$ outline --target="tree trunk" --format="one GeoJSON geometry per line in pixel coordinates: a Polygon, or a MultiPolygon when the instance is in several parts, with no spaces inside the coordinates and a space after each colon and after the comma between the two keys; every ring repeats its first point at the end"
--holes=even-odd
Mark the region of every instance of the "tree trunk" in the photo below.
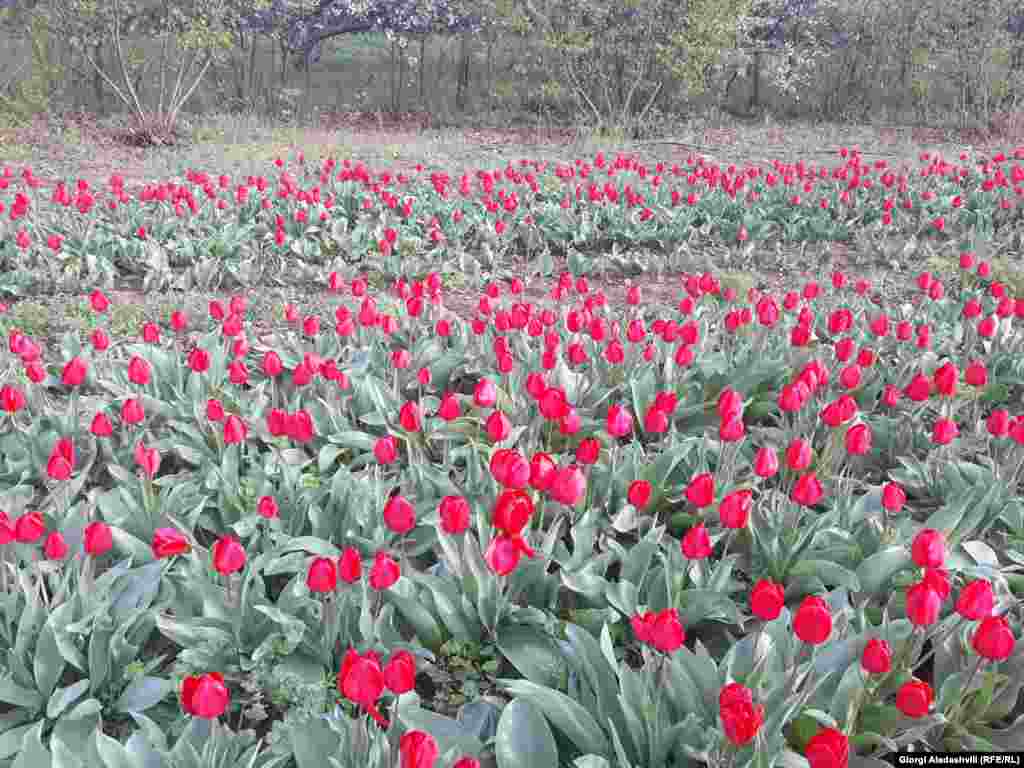
{"type": "MultiPolygon", "coordinates": [[[[106,115],[105,97],[103,80],[98,68],[94,71],[93,78],[93,88],[97,104],[97,109],[98,113],[101,117],[106,115]]],[[[94,48],[94,60],[99,67],[103,67],[103,44],[97,43],[94,48]]]]}
{"type": "Polygon", "coordinates": [[[426,41],[427,35],[423,34],[420,40],[419,71],[419,100],[422,108],[425,108],[425,79],[424,75],[426,67],[426,41]]]}
{"type": "Polygon", "coordinates": [[[751,77],[752,79],[752,85],[750,101],[748,107],[748,112],[752,112],[760,106],[759,97],[759,90],[761,66],[761,50],[755,50],[753,54],[752,71],[751,77]]]}
{"type": "Polygon", "coordinates": [[[466,106],[466,99],[469,85],[470,65],[468,43],[468,36],[462,32],[456,102],[456,107],[459,112],[464,111],[466,106]]]}

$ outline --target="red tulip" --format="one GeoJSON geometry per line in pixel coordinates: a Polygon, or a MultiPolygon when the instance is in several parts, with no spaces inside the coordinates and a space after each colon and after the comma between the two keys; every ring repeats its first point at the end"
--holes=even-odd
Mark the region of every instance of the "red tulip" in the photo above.
{"type": "Polygon", "coordinates": [[[542,452],[537,452],[532,458],[530,464],[530,476],[529,483],[531,487],[539,491],[548,491],[553,482],[558,469],[557,465],[549,454],[542,452]]]}
{"type": "Polygon", "coordinates": [[[26,406],[26,398],[23,392],[19,389],[10,385],[4,385],[0,391],[0,407],[4,411],[11,414],[15,413],[26,406]]]}
{"type": "Polygon", "coordinates": [[[146,360],[138,356],[133,356],[129,362],[128,367],[128,378],[133,383],[142,386],[146,385],[150,380],[150,365],[146,360]]]}
{"type": "Polygon", "coordinates": [[[815,473],[811,472],[798,477],[792,491],[791,498],[797,503],[803,506],[811,507],[818,503],[824,495],[822,487],[815,473]]]}
{"type": "Polygon", "coordinates": [[[586,466],[590,466],[597,463],[600,454],[601,444],[597,438],[584,438],[577,447],[576,454],[576,462],[586,466]]]}
{"type": "Polygon", "coordinates": [[[845,438],[845,444],[847,452],[851,455],[864,455],[870,452],[872,443],[872,433],[870,427],[865,423],[860,423],[852,426],[847,430],[845,438]]]}
{"type": "Polygon", "coordinates": [[[492,539],[484,555],[485,560],[491,570],[499,576],[506,576],[516,569],[522,554],[532,558],[534,553],[521,535],[510,535],[502,533],[492,539]]]}
{"type": "Polygon", "coordinates": [[[976,579],[965,586],[961,591],[955,604],[955,610],[966,619],[973,621],[977,621],[991,616],[995,605],[994,593],[991,583],[984,579],[976,579]]]}
{"type": "Polygon", "coordinates": [[[906,608],[907,618],[916,626],[929,626],[937,621],[943,600],[932,586],[923,581],[915,584],[908,588],[906,592],[906,608]]]}
{"type": "Polygon", "coordinates": [[[772,447],[764,446],[759,449],[755,455],[754,468],[754,473],[757,477],[766,478],[773,477],[779,471],[779,460],[776,452],[772,447]]]}
{"type": "Polygon", "coordinates": [[[641,509],[646,506],[650,499],[652,494],[652,487],[651,483],[645,480],[635,480],[630,485],[627,492],[627,498],[630,504],[636,508],[641,509]]]}
{"type": "Polygon", "coordinates": [[[914,538],[911,547],[911,556],[915,564],[922,568],[940,568],[944,563],[946,555],[945,535],[940,531],[933,529],[921,529],[914,538]]]}
{"type": "Polygon", "coordinates": [[[1005,437],[1009,434],[1011,421],[1009,412],[1004,409],[996,409],[991,413],[986,421],[986,427],[989,433],[993,437],[1000,438],[1005,437]]]}
{"type": "Polygon", "coordinates": [[[949,419],[941,418],[936,421],[933,429],[932,442],[937,445],[944,445],[948,444],[959,435],[959,430],[955,422],[949,419]]]}
{"type": "Polygon", "coordinates": [[[711,542],[704,523],[700,523],[689,529],[682,539],[680,545],[682,554],[689,560],[700,560],[709,556],[712,552],[711,542]]]}
{"type": "Polygon", "coordinates": [[[337,569],[339,578],[347,584],[353,584],[361,579],[362,573],[362,563],[359,551],[350,546],[344,550],[339,558],[337,569]]]}
{"type": "Polygon", "coordinates": [[[378,439],[375,443],[373,451],[378,462],[383,465],[391,464],[397,457],[398,447],[396,438],[391,435],[387,435],[378,439]]]}
{"type": "Polygon", "coordinates": [[[91,423],[90,432],[97,437],[109,437],[113,431],[113,427],[108,417],[102,411],[96,413],[91,423]]]}
{"type": "Polygon", "coordinates": [[[121,419],[125,424],[136,424],[142,422],[145,417],[143,408],[141,404],[137,399],[129,398],[122,404],[121,419]]]}
{"type": "Polygon", "coordinates": [[[861,659],[861,665],[869,674],[884,675],[890,671],[892,663],[892,649],[888,642],[879,638],[872,638],[865,646],[861,659]]]}
{"type": "Polygon", "coordinates": [[[670,654],[682,647],[685,641],[685,632],[680,621],[677,608],[665,609],[657,614],[652,628],[650,642],[657,650],[670,654]]]}
{"type": "Polygon", "coordinates": [[[460,496],[445,496],[439,506],[439,514],[442,530],[449,535],[457,535],[466,531],[470,524],[471,511],[467,500],[460,496]]]}
{"type": "Polygon", "coordinates": [[[204,674],[200,676],[189,676],[184,679],[181,691],[181,705],[187,714],[204,719],[215,719],[226,711],[230,701],[230,695],[221,674],[216,672],[204,674]]]}
{"type": "Polygon", "coordinates": [[[566,506],[573,507],[583,498],[586,490],[586,479],[581,469],[574,464],[560,469],[555,473],[548,492],[554,500],[566,506]]]}
{"type": "Polygon", "coordinates": [[[151,447],[147,448],[140,440],[136,445],[134,452],[134,457],[136,462],[149,479],[153,479],[158,471],[161,463],[161,457],[158,449],[151,447]]]}
{"type": "Polygon", "coordinates": [[[409,501],[400,495],[396,495],[391,497],[385,505],[383,512],[384,521],[389,530],[399,535],[405,535],[414,529],[416,524],[415,508],[409,501]]]}
{"type": "Polygon", "coordinates": [[[561,420],[568,412],[570,407],[566,399],[565,393],[561,388],[555,387],[549,387],[540,398],[538,402],[538,406],[541,413],[545,419],[554,421],[561,420]]]}
{"type": "Polygon", "coordinates": [[[243,421],[236,415],[232,414],[226,417],[223,429],[223,437],[225,445],[237,444],[244,442],[247,436],[247,427],[243,421]]]}
{"type": "Polygon", "coordinates": [[[204,349],[199,347],[195,347],[188,353],[187,361],[189,368],[195,373],[205,373],[209,368],[211,363],[210,354],[204,349]]]}
{"type": "Polygon", "coordinates": [[[809,442],[801,438],[795,438],[787,448],[785,456],[788,468],[795,472],[800,472],[807,468],[810,464],[812,457],[812,450],[809,442]]]}
{"type": "Polygon", "coordinates": [[[113,545],[111,529],[107,524],[101,521],[92,521],[84,528],[84,549],[87,554],[96,557],[101,556],[111,549],[113,545]]]}
{"type": "Polygon", "coordinates": [[[806,596],[793,617],[793,628],[794,632],[800,640],[810,645],[818,645],[827,641],[832,631],[833,621],[828,604],[821,597],[813,596],[806,596]]]}
{"type": "Polygon", "coordinates": [[[847,738],[841,731],[831,728],[824,728],[811,738],[805,748],[804,755],[811,768],[847,768],[849,760],[849,742],[847,738]]]}
{"type": "Polygon", "coordinates": [[[985,387],[988,381],[988,373],[986,367],[982,361],[973,361],[967,368],[965,372],[965,380],[968,385],[980,388],[985,387]]]}
{"type": "Polygon", "coordinates": [[[764,722],[764,705],[754,705],[752,690],[738,683],[730,683],[721,689],[719,699],[719,713],[725,734],[728,740],[737,746],[744,746],[754,739],[764,722]]]}
{"type": "Polygon", "coordinates": [[[152,550],[155,557],[159,559],[187,553],[191,548],[189,541],[182,532],[175,528],[166,527],[156,529],[152,543],[152,550]]]}
{"type": "Polygon", "coordinates": [[[520,535],[531,519],[534,512],[534,505],[529,495],[523,490],[510,489],[503,492],[496,501],[492,515],[492,524],[499,530],[509,536],[515,536],[520,535]]]}
{"type": "Polygon", "coordinates": [[[437,414],[445,421],[451,421],[460,417],[461,411],[458,399],[453,393],[446,393],[443,397],[437,414]]]}
{"type": "Polygon", "coordinates": [[[260,498],[257,504],[257,513],[262,517],[266,519],[272,519],[278,517],[279,513],[279,507],[273,496],[265,495],[260,498]]]}
{"type": "Polygon", "coordinates": [[[41,513],[37,511],[23,514],[17,518],[14,524],[14,536],[17,541],[21,543],[35,543],[46,531],[46,527],[41,513]]]}
{"type": "Polygon", "coordinates": [[[629,434],[632,430],[633,418],[631,412],[619,404],[615,404],[610,407],[607,414],[606,423],[606,428],[609,434],[613,437],[623,437],[629,434]]]}
{"type": "Polygon", "coordinates": [[[912,679],[904,683],[898,690],[896,696],[896,706],[906,716],[912,718],[921,718],[927,714],[934,700],[934,692],[928,684],[920,680],[912,679]]]}
{"type": "Polygon", "coordinates": [[[407,401],[401,408],[399,412],[399,421],[402,428],[408,432],[418,432],[421,427],[421,419],[419,407],[415,402],[407,401]]]}
{"type": "Polygon", "coordinates": [[[746,527],[752,508],[752,494],[750,490],[743,489],[730,493],[724,497],[719,507],[719,516],[723,527],[731,529],[738,529],[746,527]]]}
{"type": "Polygon", "coordinates": [[[491,380],[484,378],[477,385],[474,392],[474,402],[477,407],[482,408],[493,408],[497,399],[497,390],[495,385],[491,380]]]}
{"type": "Polygon", "coordinates": [[[381,591],[388,589],[400,578],[400,566],[396,561],[383,552],[378,552],[375,556],[374,562],[371,569],[369,580],[369,584],[374,590],[381,591]]]}
{"type": "Polygon", "coordinates": [[[982,620],[973,634],[971,641],[972,647],[979,656],[990,661],[1002,661],[1014,654],[1015,638],[1006,618],[991,616],[982,620]]]}
{"type": "Polygon", "coordinates": [[[206,415],[208,420],[215,423],[223,421],[226,415],[222,404],[219,400],[211,398],[207,400],[206,415]]]}
{"type": "Polygon", "coordinates": [[[763,621],[772,621],[780,615],[785,603],[784,587],[767,579],[761,579],[753,587],[750,597],[750,605],[752,613],[763,621]]]}
{"type": "Polygon", "coordinates": [[[376,653],[369,651],[362,655],[350,648],[344,658],[337,679],[337,688],[345,697],[364,709],[383,727],[387,727],[387,722],[377,708],[377,703],[384,690],[384,676],[376,653]]]}
{"type": "Polygon", "coordinates": [[[79,357],[75,357],[66,363],[62,371],[62,382],[65,386],[72,387],[80,386],[84,382],[87,372],[87,363],[79,357]]]}
{"type": "MultiPolygon", "coordinates": [[[[437,743],[431,735],[425,732],[417,730],[409,730],[399,739],[399,750],[401,757],[400,768],[434,768],[440,753],[437,743]]],[[[504,222],[498,221],[496,227],[499,236],[504,228],[504,222]]]]}
{"type": "Polygon", "coordinates": [[[62,534],[58,531],[51,531],[47,536],[44,545],[44,554],[47,559],[54,560],[61,560],[67,555],[69,548],[62,534]]]}
{"type": "Polygon", "coordinates": [[[686,498],[690,503],[699,508],[707,507],[713,504],[715,495],[714,476],[710,473],[703,473],[692,478],[686,490],[686,498]]]}
{"type": "Polygon", "coordinates": [[[953,397],[956,393],[956,388],[959,378],[959,372],[955,365],[950,362],[946,362],[937,369],[933,376],[936,391],[941,395],[947,397],[953,397]]]}
{"type": "Polygon", "coordinates": [[[511,433],[512,428],[512,424],[508,417],[499,410],[494,410],[486,421],[486,428],[489,438],[496,443],[501,442],[508,438],[511,433]]]}
{"type": "Polygon", "coordinates": [[[314,426],[311,415],[305,410],[300,410],[287,416],[287,434],[289,438],[302,443],[309,442],[314,437],[314,426]]]}
{"type": "Polygon", "coordinates": [[[306,584],[311,593],[325,593],[334,592],[337,586],[337,573],[335,562],[327,557],[315,557],[311,562],[307,574],[306,584]]]}
{"type": "Polygon", "coordinates": [[[245,565],[247,559],[245,549],[237,538],[229,535],[221,538],[212,546],[212,560],[214,569],[223,576],[240,571],[245,565]]]}
{"type": "Polygon", "coordinates": [[[902,509],[906,501],[906,494],[901,485],[894,482],[889,482],[884,485],[882,489],[882,505],[884,509],[893,514],[899,513],[902,509]]]}
{"type": "Polygon", "coordinates": [[[75,461],[75,450],[71,438],[64,437],[58,439],[54,445],[47,464],[47,472],[50,478],[59,481],[67,480],[73,472],[75,461]]]}
{"type": "Polygon", "coordinates": [[[102,313],[106,312],[110,304],[109,300],[101,290],[94,290],[90,296],[90,302],[93,310],[98,313],[102,313]]]}
{"type": "Polygon", "coordinates": [[[401,650],[394,653],[383,668],[383,676],[386,687],[394,693],[400,695],[413,690],[415,684],[416,670],[415,657],[409,651],[401,650]]]}

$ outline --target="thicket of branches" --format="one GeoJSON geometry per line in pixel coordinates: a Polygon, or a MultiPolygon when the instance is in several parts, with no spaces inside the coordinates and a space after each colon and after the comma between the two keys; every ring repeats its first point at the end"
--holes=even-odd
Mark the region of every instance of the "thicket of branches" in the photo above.
{"type": "Polygon", "coordinates": [[[133,118],[133,132],[144,142],[172,141],[176,123],[199,89],[219,89],[217,103],[255,110],[268,83],[258,82],[257,52],[271,49],[282,86],[291,68],[305,71],[308,96],[310,72],[326,48],[357,32],[385,32],[392,42],[392,78],[400,83],[414,65],[419,68],[419,101],[423,103],[426,42],[439,36],[459,39],[459,61],[449,76],[458,79],[459,107],[464,108],[473,51],[486,51],[485,93],[490,107],[495,87],[493,51],[498,47],[519,52],[505,66],[517,80],[522,102],[552,107],[600,128],[628,131],[653,116],[684,111],[690,100],[709,91],[747,115],[764,107],[766,91],[796,109],[831,117],[877,118],[880,110],[911,110],[915,119],[926,120],[953,107],[963,124],[991,121],[995,114],[1013,111],[1024,68],[1024,6],[1005,0],[908,0],[904,2],[819,0],[0,0],[6,35],[27,41],[30,56],[0,83],[0,97],[9,116],[62,108],[62,94],[71,82],[89,81],[98,103],[113,99],[133,118]],[[747,84],[740,104],[728,92],[737,82],[747,84]]]}

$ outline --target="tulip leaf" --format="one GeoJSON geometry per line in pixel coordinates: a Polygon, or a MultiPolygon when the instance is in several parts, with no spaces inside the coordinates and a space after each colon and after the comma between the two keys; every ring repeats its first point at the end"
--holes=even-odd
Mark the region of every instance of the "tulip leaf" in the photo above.
{"type": "Polygon", "coordinates": [[[42,743],[42,732],[46,722],[42,720],[33,725],[24,735],[20,750],[17,757],[13,763],[11,768],[52,768],[52,756],[42,743]]]}
{"type": "Polygon", "coordinates": [[[904,546],[892,546],[876,553],[867,558],[858,566],[856,574],[860,585],[860,590],[869,594],[878,594],[885,590],[894,576],[901,571],[914,566],[908,549],[904,546]]]}
{"type": "Polygon", "coordinates": [[[552,689],[524,680],[505,680],[498,680],[499,684],[514,696],[523,697],[543,712],[545,716],[583,752],[608,753],[609,747],[605,734],[593,717],[585,708],[568,696],[552,689]]]}
{"type": "Polygon", "coordinates": [[[497,642],[498,649],[526,679],[536,684],[552,688],[559,685],[564,661],[552,638],[540,627],[519,624],[502,626],[497,642]]]}
{"type": "Polygon", "coordinates": [[[417,637],[423,645],[437,653],[444,641],[441,628],[428,610],[421,603],[414,599],[401,596],[394,589],[385,591],[385,597],[411,626],[417,637]]]}
{"type": "Polygon", "coordinates": [[[143,712],[155,705],[174,690],[174,683],[168,679],[150,676],[142,676],[132,681],[125,689],[114,705],[115,711],[124,713],[137,712],[143,712]]]}
{"type": "Polygon", "coordinates": [[[483,750],[484,745],[466,726],[454,719],[446,717],[414,705],[403,704],[398,709],[398,717],[408,728],[422,730],[434,737],[442,754],[453,748],[460,753],[472,756],[479,755],[483,750]]]}
{"type": "Polygon", "coordinates": [[[100,729],[95,732],[95,744],[97,752],[107,768],[136,768],[136,762],[131,755],[120,742],[104,734],[100,729]]]}
{"type": "Polygon", "coordinates": [[[66,665],[55,639],[54,631],[49,621],[43,627],[37,639],[33,665],[35,678],[38,690],[43,698],[49,698],[66,665]]]}
{"type": "Polygon", "coordinates": [[[20,707],[28,709],[34,709],[40,707],[43,700],[41,695],[37,691],[25,688],[16,684],[11,676],[0,679],[0,701],[20,707]]]}
{"type": "Polygon", "coordinates": [[[69,686],[55,689],[49,700],[46,713],[48,718],[53,719],[59,718],[62,713],[88,691],[90,684],[89,679],[83,679],[69,686]]]}
{"type": "Polygon", "coordinates": [[[843,587],[852,591],[860,591],[861,585],[857,575],[834,562],[826,560],[800,560],[790,570],[789,576],[796,578],[814,576],[821,580],[826,586],[843,587]]]}
{"type": "Polygon", "coordinates": [[[534,768],[557,768],[559,764],[557,747],[550,727],[545,717],[526,700],[522,698],[516,698],[505,707],[499,721],[495,741],[495,755],[498,768],[519,768],[524,765],[534,768]]]}

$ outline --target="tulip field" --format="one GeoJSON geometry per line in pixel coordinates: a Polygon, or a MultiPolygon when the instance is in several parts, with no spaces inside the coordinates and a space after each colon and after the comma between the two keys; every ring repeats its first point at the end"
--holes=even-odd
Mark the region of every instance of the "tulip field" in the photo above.
{"type": "Polygon", "coordinates": [[[827,160],[724,167],[698,156],[647,164],[625,154],[544,162],[518,159],[464,173],[290,154],[255,177],[212,168],[131,188],[123,180],[42,179],[30,169],[3,169],[0,191],[0,693],[0,768],[698,768],[881,768],[895,751],[1024,752],[1024,280],[1013,281],[1021,250],[1024,148],[891,165],[844,147],[827,160]],[[743,264],[765,252],[841,242],[856,252],[914,249],[946,260],[891,272],[886,290],[855,266],[807,271],[776,286],[734,285],[711,258],[743,264]],[[71,291],[80,326],[44,336],[19,319],[19,303],[46,290],[71,291]],[[129,328],[115,318],[126,287],[164,302],[129,328]],[[280,303],[265,296],[286,283],[307,291],[280,303]]]}

